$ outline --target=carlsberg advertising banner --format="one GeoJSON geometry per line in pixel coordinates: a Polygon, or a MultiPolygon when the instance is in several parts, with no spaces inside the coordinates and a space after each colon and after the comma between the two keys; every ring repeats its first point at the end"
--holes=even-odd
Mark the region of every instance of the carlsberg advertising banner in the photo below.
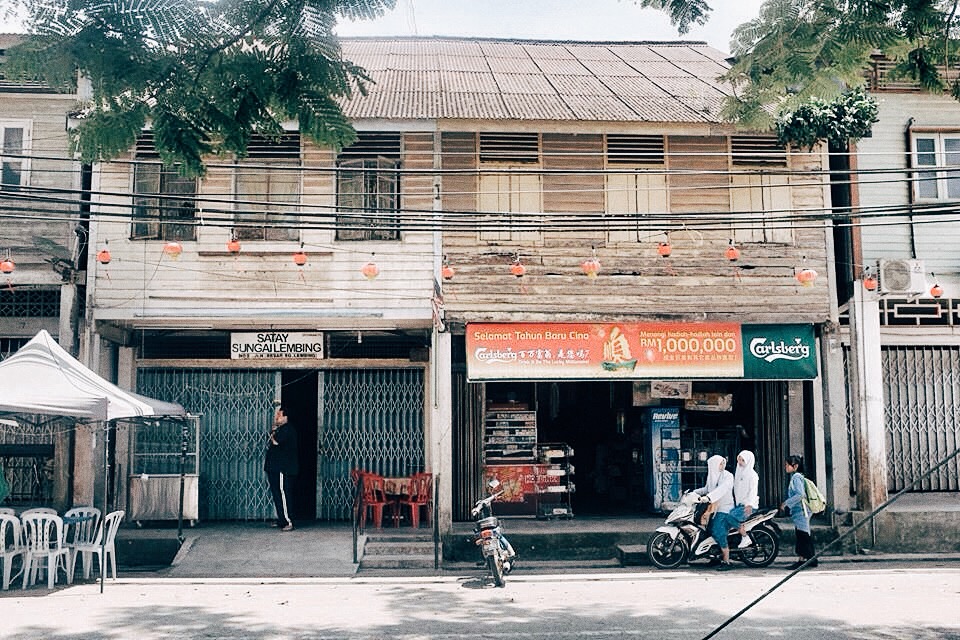
{"type": "Polygon", "coordinates": [[[816,346],[812,325],[744,325],[722,322],[704,323],[627,322],[623,323],[472,323],[467,326],[466,336],[468,380],[564,379],[698,379],[721,378],[771,379],[811,379],[817,376],[816,346]]]}
{"type": "Polygon", "coordinates": [[[743,360],[744,364],[744,378],[753,379],[809,379],[816,378],[818,373],[815,339],[812,325],[799,324],[795,325],[742,325],[743,360]]]}

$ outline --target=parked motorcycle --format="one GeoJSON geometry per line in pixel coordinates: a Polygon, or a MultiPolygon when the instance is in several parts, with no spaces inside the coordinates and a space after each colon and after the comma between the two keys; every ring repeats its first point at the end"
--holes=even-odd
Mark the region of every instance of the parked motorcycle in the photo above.
{"type": "MultiPolygon", "coordinates": [[[[721,556],[719,546],[707,529],[700,524],[696,506],[700,501],[700,496],[692,492],[687,492],[682,496],[679,504],[667,517],[664,525],[659,527],[649,541],[647,547],[647,555],[652,564],[661,569],[675,568],[683,563],[702,559],[719,560],[721,556]]],[[[773,519],[777,513],[776,509],[764,511],[757,511],[742,524],[751,541],[749,546],[738,548],[741,538],[737,529],[731,529],[728,540],[731,561],[738,560],[751,567],[767,567],[778,557],[780,542],[780,529],[773,519]]]]}
{"type": "Polygon", "coordinates": [[[471,514],[475,521],[474,532],[474,543],[480,547],[483,560],[490,572],[496,587],[503,587],[505,583],[504,577],[512,570],[515,565],[516,554],[513,548],[503,535],[499,521],[492,513],[492,502],[505,492],[497,489],[501,486],[498,480],[494,479],[487,484],[492,494],[477,501],[472,509],[471,514]]]}

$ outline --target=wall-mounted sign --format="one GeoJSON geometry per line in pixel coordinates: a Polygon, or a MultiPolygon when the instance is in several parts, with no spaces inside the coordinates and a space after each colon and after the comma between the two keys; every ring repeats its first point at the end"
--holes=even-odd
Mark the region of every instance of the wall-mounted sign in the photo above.
{"type": "Polygon", "coordinates": [[[231,359],[296,358],[315,358],[320,359],[324,357],[323,332],[274,332],[238,333],[231,333],[231,359]]]}
{"type": "Polygon", "coordinates": [[[469,380],[526,379],[698,379],[721,378],[805,379],[817,377],[816,348],[812,325],[741,325],[737,323],[471,323],[466,328],[467,371],[469,380]]]}

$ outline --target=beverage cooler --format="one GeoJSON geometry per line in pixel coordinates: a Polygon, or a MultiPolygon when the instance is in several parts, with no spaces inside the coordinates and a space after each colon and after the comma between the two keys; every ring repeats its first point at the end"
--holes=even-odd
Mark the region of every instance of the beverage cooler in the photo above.
{"type": "Polygon", "coordinates": [[[646,432],[651,439],[649,448],[652,458],[648,467],[651,471],[649,477],[650,484],[649,489],[653,509],[657,511],[670,511],[678,504],[682,493],[681,466],[680,407],[652,407],[645,410],[642,418],[646,432]]]}

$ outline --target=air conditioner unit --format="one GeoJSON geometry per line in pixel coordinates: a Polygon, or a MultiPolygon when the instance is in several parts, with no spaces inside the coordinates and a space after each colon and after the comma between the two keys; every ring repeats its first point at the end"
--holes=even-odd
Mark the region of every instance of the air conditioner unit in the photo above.
{"type": "Polygon", "coordinates": [[[897,294],[919,294],[924,292],[927,287],[923,260],[915,259],[882,259],[878,261],[879,289],[880,293],[897,294]]]}

